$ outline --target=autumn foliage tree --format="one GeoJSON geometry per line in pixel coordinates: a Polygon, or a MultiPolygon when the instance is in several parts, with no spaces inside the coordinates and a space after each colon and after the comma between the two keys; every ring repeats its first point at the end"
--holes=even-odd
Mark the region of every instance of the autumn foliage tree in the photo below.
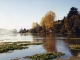
{"type": "Polygon", "coordinates": [[[75,34],[80,33],[80,13],[79,13],[77,8],[73,7],[72,7],[69,12],[65,20],[64,21],[65,30],[69,33],[77,33],[75,34]]]}
{"type": "Polygon", "coordinates": [[[32,29],[33,33],[39,33],[41,29],[41,27],[37,22],[33,22],[32,25],[32,29]]]}
{"type": "Polygon", "coordinates": [[[41,33],[48,33],[52,32],[59,33],[63,33],[67,34],[65,33],[72,34],[79,34],[80,32],[80,14],[77,8],[75,7],[71,7],[69,12],[66,17],[65,16],[62,20],[54,21],[55,19],[55,13],[51,11],[47,12],[42,18],[40,22],[40,25],[36,23],[33,23],[32,27],[33,31],[41,33]]]}
{"type": "Polygon", "coordinates": [[[77,8],[75,7],[71,7],[69,12],[66,17],[65,17],[59,22],[60,21],[56,21],[54,22],[55,26],[54,24],[55,30],[55,32],[58,33],[62,33],[67,34],[65,33],[72,34],[79,34],[80,32],[80,14],[77,8]]]}
{"type": "Polygon", "coordinates": [[[53,24],[55,17],[55,13],[51,11],[50,11],[46,13],[44,17],[43,16],[40,22],[40,25],[45,32],[52,32],[53,30],[54,22],[53,24]]]}

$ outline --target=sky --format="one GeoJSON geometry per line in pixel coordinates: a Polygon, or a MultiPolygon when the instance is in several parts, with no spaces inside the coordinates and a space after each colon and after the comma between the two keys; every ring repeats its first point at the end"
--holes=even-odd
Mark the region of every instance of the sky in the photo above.
{"type": "Polygon", "coordinates": [[[0,28],[9,29],[17,29],[18,30],[22,28],[30,29],[32,27],[32,23],[35,22],[40,23],[41,18],[49,11],[53,11],[56,15],[56,20],[58,20],[59,18],[59,20],[63,19],[63,17],[67,15],[71,7],[75,7],[79,9],[77,10],[80,10],[80,0],[0,0],[0,28]]]}

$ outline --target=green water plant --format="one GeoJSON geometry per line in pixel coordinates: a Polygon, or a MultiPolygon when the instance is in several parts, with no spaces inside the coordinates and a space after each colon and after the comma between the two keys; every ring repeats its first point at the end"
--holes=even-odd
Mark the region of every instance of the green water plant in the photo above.
{"type": "Polygon", "coordinates": [[[20,58],[13,58],[10,60],[20,60],[20,58]]]}
{"type": "Polygon", "coordinates": [[[8,44],[0,45],[0,53],[7,52],[11,50],[16,50],[28,48],[27,46],[23,47],[25,45],[19,45],[12,43],[13,44],[8,44]]]}
{"type": "Polygon", "coordinates": [[[72,50],[80,50],[80,45],[76,45],[72,44],[68,46],[70,47],[69,48],[72,50]]]}
{"type": "Polygon", "coordinates": [[[0,53],[9,52],[7,51],[16,50],[24,49],[28,48],[28,45],[39,45],[43,43],[33,43],[29,41],[23,41],[25,42],[21,41],[23,42],[20,41],[18,42],[5,42],[0,45],[0,53]]]}
{"type": "Polygon", "coordinates": [[[55,60],[80,60],[80,57],[76,56],[72,56],[68,58],[58,58],[55,60]]]}
{"type": "Polygon", "coordinates": [[[49,52],[51,53],[47,53],[35,54],[31,56],[26,56],[22,58],[29,58],[31,60],[47,60],[56,58],[61,56],[64,55],[63,53],[59,52],[49,52]]]}

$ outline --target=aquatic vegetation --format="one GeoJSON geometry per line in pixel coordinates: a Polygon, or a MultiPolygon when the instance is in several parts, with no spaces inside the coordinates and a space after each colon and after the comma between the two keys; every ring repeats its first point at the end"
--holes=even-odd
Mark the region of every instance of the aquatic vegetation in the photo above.
{"type": "Polygon", "coordinates": [[[39,45],[43,43],[32,43],[28,41],[23,41],[25,42],[5,42],[1,45],[0,46],[0,53],[7,52],[11,50],[17,50],[29,48],[26,46],[31,45],[39,45]]]}
{"type": "Polygon", "coordinates": [[[69,38],[72,40],[80,40],[80,38],[69,38]]]}
{"type": "Polygon", "coordinates": [[[11,50],[15,50],[18,49],[16,50],[20,49],[24,49],[29,47],[25,46],[27,47],[22,47],[25,45],[19,45],[12,43],[13,44],[8,44],[0,45],[0,53],[7,52],[11,50]]]}
{"type": "Polygon", "coordinates": [[[61,56],[64,55],[63,53],[59,52],[52,52],[48,53],[45,53],[37,54],[30,56],[26,56],[22,58],[29,58],[31,60],[47,60],[56,58],[61,56]]]}
{"type": "Polygon", "coordinates": [[[69,58],[58,58],[55,60],[80,60],[80,57],[76,56],[72,56],[69,58]]]}
{"type": "Polygon", "coordinates": [[[11,60],[19,60],[21,58],[13,58],[15,59],[12,58],[11,60]]]}
{"type": "Polygon", "coordinates": [[[44,43],[31,43],[31,45],[39,45],[44,43]]]}
{"type": "Polygon", "coordinates": [[[72,44],[68,46],[70,47],[69,48],[72,50],[80,50],[80,45],[76,45],[72,44]]]}

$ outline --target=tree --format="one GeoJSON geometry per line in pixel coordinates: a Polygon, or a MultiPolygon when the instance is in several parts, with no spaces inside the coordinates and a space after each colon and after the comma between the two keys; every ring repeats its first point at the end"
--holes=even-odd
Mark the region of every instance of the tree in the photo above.
{"type": "Polygon", "coordinates": [[[69,18],[73,15],[75,15],[79,14],[78,9],[76,7],[72,7],[69,12],[67,16],[67,18],[69,18]]]}
{"type": "Polygon", "coordinates": [[[22,27],[19,32],[20,33],[24,32],[23,31],[22,27]]]}
{"type": "Polygon", "coordinates": [[[76,33],[74,34],[80,33],[79,30],[80,32],[80,15],[77,9],[78,8],[72,7],[69,12],[65,20],[64,19],[64,24],[65,30],[69,33],[76,33]]]}
{"type": "Polygon", "coordinates": [[[79,34],[80,32],[80,14],[76,16],[74,16],[75,21],[74,19],[74,25],[72,29],[73,31],[73,33],[79,34]]]}
{"type": "Polygon", "coordinates": [[[44,17],[43,16],[40,22],[40,26],[43,27],[41,28],[47,32],[49,32],[53,31],[54,22],[53,24],[55,17],[55,13],[51,11],[50,11],[46,13],[44,17]]]}
{"type": "Polygon", "coordinates": [[[41,27],[37,22],[33,22],[32,27],[32,28],[34,31],[34,33],[39,33],[41,29],[41,27]]]}
{"type": "Polygon", "coordinates": [[[35,29],[36,25],[37,26],[36,22],[33,22],[32,25],[32,29],[35,29]]]}

